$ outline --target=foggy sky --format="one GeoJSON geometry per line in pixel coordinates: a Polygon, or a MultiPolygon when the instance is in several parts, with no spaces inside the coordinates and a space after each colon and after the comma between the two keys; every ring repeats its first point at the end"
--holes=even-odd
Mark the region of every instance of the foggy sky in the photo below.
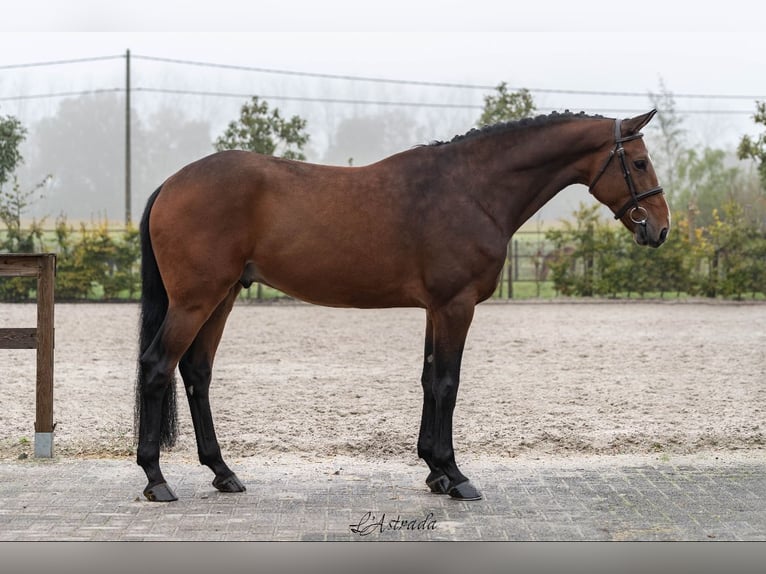
{"type": "MultiPolygon", "coordinates": [[[[363,4],[356,2],[236,2],[224,0],[198,14],[181,1],[115,3],[68,1],[66,11],[53,1],[5,4],[0,27],[0,97],[124,87],[124,59],[56,67],[1,69],[4,65],[109,55],[134,54],[295,71],[495,86],[503,80],[511,87],[646,93],[658,90],[660,79],[673,94],[748,95],[766,99],[766,77],[761,72],[761,28],[766,8],[735,0],[726,3],[698,2],[693,6],[653,1],[631,4],[598,1],[517,3],[436,1],[363,4]]],[[[25,176],[29,182],[53,172],[55,182],[34,213],[54,217],[64,205],[79,219],[105,214],[114,221],[122,218],[124,118],[119,117],[120,93],[114,93],[111,115],[100,115],[108,104],[95,104],[87,134],[71,135],[54,125],[68,98],[0,100],[0,115],[15,115],[30,129],[25,176]],[[65,186],[78,172],[86,179],[73,189],[65,186]],[[94,157],[92,167],[81,157],[94,157]]],[[[472,128],[479,111],[273,101],[287,115],[298,114],[309,119],[309,160],[343,164],[353,156],[356,166],[432,139],[446,139],[472,128]],[[383,126],[376,132],[349,137],[351,125],[383,126]],[[385,120],[399,117],[401,131],[385,120]]],[[[242,99],[143,93],[134,94],[134,220],[146,196],[181,164],[213,150],[207,146],[238,113],[242,99]]],[[[358,82],[133,61],[132,86],[363,100],[433,101],[481,105],[484,91],[358,82]]],[[[749,114],[702,113],[685,115],[690,143],[732,149],[742,134],[759,132],[749,114]]],[[[538,107],[599,113],[605,110],[648,110],[649,98],[548,92],[533,94],[538,107]]],[[[678,110],[755,110],[755,99],[677,97],[678,110]]],[[[589,199],[584,188],[568,205],[589,199]]],[[[92,97],[106,102],[110,95],[92,97]]]]}

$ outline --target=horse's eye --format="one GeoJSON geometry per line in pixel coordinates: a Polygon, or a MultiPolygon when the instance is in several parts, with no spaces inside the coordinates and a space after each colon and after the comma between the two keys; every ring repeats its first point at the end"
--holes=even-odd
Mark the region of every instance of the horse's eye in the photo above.
{"type": "Polygon", "coordinates": [[[642,159],[634,161],[634,165],[638,170],[645,171],[647,167],[647,161],[642,159]]]}

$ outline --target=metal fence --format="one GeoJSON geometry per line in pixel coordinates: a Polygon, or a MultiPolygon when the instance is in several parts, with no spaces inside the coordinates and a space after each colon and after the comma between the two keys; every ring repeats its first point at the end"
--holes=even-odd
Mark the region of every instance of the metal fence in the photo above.
{"type": "Polygon", "coordinates": [[[499,283],[494,295],[497,298],[516,298],[539,297],[553,292],[553,284],[549,277],[550,273],[549,263],[556,253],[554,245],[545,238],[545,232],[539,231],[519,231],[511,239],[509,243],[506,261],[502,271],[499,283]]]}

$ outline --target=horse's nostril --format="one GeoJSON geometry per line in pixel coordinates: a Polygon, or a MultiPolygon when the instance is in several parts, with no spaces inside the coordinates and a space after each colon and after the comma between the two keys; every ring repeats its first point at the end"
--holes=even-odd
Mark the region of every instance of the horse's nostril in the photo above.
{"type": "Polygon", "coordinates": [[[668,228],[663,228],[660,233],[659,235],[659,239],[660,243],[664,242],[666,240],[668,233],[668,228]]]}

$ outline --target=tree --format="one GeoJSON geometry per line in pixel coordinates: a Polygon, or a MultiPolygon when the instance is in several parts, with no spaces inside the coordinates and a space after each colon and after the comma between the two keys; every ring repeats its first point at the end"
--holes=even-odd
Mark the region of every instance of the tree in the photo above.
{"type": "MultiPolygon", "coordinates": [[[[28,179],[36,179],[46,172],[54,174],[45,204],[48,213],[65,212],[68,216],[78,219],[87,219],[96,215],[121,219],[124,212],[124,102],[116,94],[93,94],[75,98],[67,98],[60,101],[55,115],[43,118],[31,129],[31,142],[27,174],[28,179]]],[[[133,133],[136,137],[141,127],[134,122],[133,133]]]]}
{"type": "MultiPolygon", "coordinates": [[[[110,219],[122,223],[125,204],[125,120],[124,99],[115,94],[92,94],[60,100],[54,115],[43,118],[30,127],[25,165],[20,174],[23,181],[36,181],[46,173],[55,174],[45,199],[35,211],[41,214],[55,214],[63,212],[73,220],[110,219]]],[[[193,118],[180,107],[161,106],[148,116],[135,109],[131,111],[132,164],[132,203],[134,212],[142,207],[147,197],[170,175],[183,166],[210,152],[211,132],[207,120],[193,118]]]]}
{"type": "Polygon", "coordinates": [[[673,208],[686,210],[688,205],[678,205],[677,194],[680,182],[677,168],[685,149],[685,131],[682,126],[683,118],[676,113],[674,95],[665,87],[664,82],[660,80],[660,93],[650,93],[649,97],[653,107],[657,110],[656,119],[648,128],[660,134],[659,154],[655,162],[656,169],[665,188],[669,203],[673,208]]]}
{"type": "MultiPolygon", "coordinates": [[[[484,107],[482,113],[477,122],[478,127],[522,119],[531,116],[536,108],[532,97],[528,90],[522,89],[516,92],[509,92],[506,82],[501,82],[496,88],[496,93],[484,96],[484,107]]],[[[507,256],[510,261],[513,257],[513,242],[512,238],[509,242],[507,256]]],[[[513,281],[509,279],[508,283],[509,289],[509,296],[513,297],[513,281]]]]}
{"type": "Polygon", "coordinates": [[[152,113],[145,122],[135,112],[134,116],[139,128],[133,135],[133,161],[134,197],[145,200],[152,191],[170,175],[182,167],[210,152],[211,130],[208,120],[188,116],[182,108],[164,105],[152,113]]]}
{"type": "Polygon", "coordinates": [[[533,99],[528,90],[522,89],[516,92],[509,92],[506,83],[502,82],[496,88],[496,94],[492,95],[488,95],[484,97],[484,106],[483,111],[477,123],[479,127],[492,124],[522,119],[531,116],[536,109],[533,99]]]}
{"type": "MultiPolygon", "coordinates": [[[[764,188],[766,188],[766,131],[754,139],[747,135],[743,136],[738,147],[738,157],[741,159],[752,159],[757,162],[761,181],[764,188]]],[[[758,124],[766,125],[766,102],[757,101],[756,106],[757,110],[754,116],[754,121],[758,124]]]]}
{"type": "Polygon", "coordinates": [[[36,251],[36,241],[42,250],[42,222],[33,222],[27,234],[22,229],[22,215],[33,202],[33,195],[48,182],[49,176],[29,190],[23,191],[15,172],[17,168],[23,161],[19,148],[26,135],[26,130],[16,118],[8,116],[4,119],[0,118],[0,218],[5,228],[5,233],[0,248],[4,251],[30,253],[36,251]],[[13,181],[10,186],[6,185],[9,181],[13,181]]]}
{"type": "Polygon", "coordinates": [[[226,130],[214,143],[215,149],[219,151],[233,149],[239,149],[252,151],[267,155],[274,155],[290,159],[305,160],[305,156],[302,151],[303,146],[308,142],[309,136],[305,131],[307,121],[296,115],[288,120],[282,117],[278,108],[270,110],[267,102],[260,100],[257,96],[253,96],[250,102],[243,105],[241,109],[240,118],[236,121],[230,122],[226,130]]]}
{"type": "Polygon", "coordinates": [[[324,163],[339,165],[365,165],[412,146],[416,142],[426,139],[426,129],[416,121],[416,118],[405,112],[398,110],[394,110],[372,115],[358,116],[344,119],[340,122],[323,158],[324,163]]]}
{"type": "Polygon", "coordinates": [[[9,181],[10,176],[14,173],[17,167],[23,160],[19,148],[25,137],[26,131],[19,120],[12,116],[0,117],[0,188],[9,181]]]}
{"type": "MultiPolygon", "coordinates": [[[[31,253],[44,251],[42,221],[32,221],[28,230],[22,229],[22,215],[31,202],[31,198],[36,191],[44,185],[45,181],[41,182],[36,188],[23,192],[15,176],[10,190],[0,187],[0,219],[5,227],[5,231],[0,242],[0,251],[16,253],[31,253]]],[[[4,300],[24,300],[28,298],[30,291],[34,288],[36,281],[30,278],[14,277],[0,279],[0,297],[4,300]]]]}
{"type": "Polygon", "coordinates": [[[719,207],[737,194],[742,178],[738,167],[727,167],[726,154],[723,150],[706,148],[699,152],[693,149],[685,150],[678,160],[678,183],[677,198],[680,210],[684,205],[695,218],[694,225],[707,226],[713,222],[713,210],[719,207]]]}

